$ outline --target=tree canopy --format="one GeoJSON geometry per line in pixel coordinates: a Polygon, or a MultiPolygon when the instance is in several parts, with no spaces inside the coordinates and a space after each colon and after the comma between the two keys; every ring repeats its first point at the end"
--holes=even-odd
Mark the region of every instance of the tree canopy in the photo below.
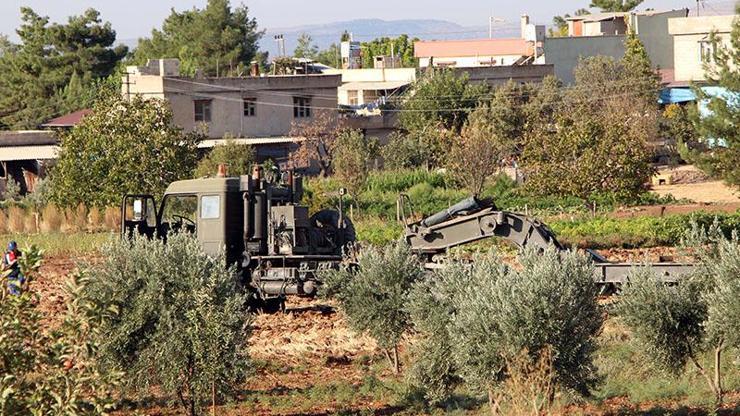
{"type": "Polygon", "coordinates": [[[626,12],[630,11],[634,9],[641,4],[645,0],[592,0],[592,1],[589,7],[595,7],[599,8],[603,12],[626,12]]]}
{"type": "Polygon", "coordinates": [[[62,205],[73,205],[84,203],[90,206],[107,206],[119,203],[122,195],[126,193],[144,193],[161,194],[169,183],[176,180],[190,177],[196,164],[196,146],[201,136],[196,133],[186,134],[172,124],[172,113],[167,103],[161,100],[134,97],[129,101],[123,98],[118,90],[105,91],[93,107],[93,113],[87,116],[69,133],[63,136],[58,161],[51,173],[52,181],[52,200],[62,205]]]}
{"type": "Polygon", "coordinates": [[[307,33],[302,33],[298,39],[296,47],[294,51],[294,58],[304,58],[313,60],[316,59],[319,53],[319,49],[317,45],[313,42],[313,38],[307,33]]]}
{"type": "Polygon", "coordinates": [[[127,47],[120,45],[114,48],[116,33],[108,22],[102,22],[99,12],[93,9],[86,10],[82,15],[69,17],[67,24],[49,23],[49,17],[40,16],[30,8],[24,7],[21,11],[21,26],[16,30],[21,42],[16,46],[5,40],[0,55],[0,70],[4,74],[0,79],[0,125],[5,128],[20,129],[33,129],[43,122],[64,112],[77,110],[90,104],[79,91],[86,89],[95,89],[95,84],[98,80],[111,76],[120,60],[127,54],[127,47]]]}
{"type": "Polygon", "coordinates": [[[242,5],[232,9],[229,0],[209,0],[205,8],[201,9],[195,8],[181,12],[173,10],[165,20],[161,29],[154,29],[150,38],[141,38],[134,53],[134,61],[143,64],[147,59],[166,58],[179,58],[181,63],[181,72],[192,75],[199,69],[206,75],[245,73],[245,69],[255,57],[257,50],[257,45],[264,32],[257,29],[256,19],[249,17],[248,8],[242,5]]]}
{"type": "Polygon", "coordinates": [[[389,56],[392,54],[397,58],[399,67],[416,67],[416,59],[414,56],[414,42],[418,41],[418,38],[410,38],[408,35],[404,34],[395,38],[385,37],[377,38],[368,42],[362,42],[361,46],[362,54],[362,62],[363,68],[374,68],[374,56],[389,56]]]}

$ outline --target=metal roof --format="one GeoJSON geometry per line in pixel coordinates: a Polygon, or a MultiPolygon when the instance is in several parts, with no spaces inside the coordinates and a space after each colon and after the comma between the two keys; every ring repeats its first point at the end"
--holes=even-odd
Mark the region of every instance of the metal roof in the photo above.
{"type": "Polygon", "coordinates": [[[224,139],[209,139],[203,140],[198,143],[198,148],[211,148],[217,145],[222,145],[231,142],[239,144],[245,144],[254,146],[257,145],[283,144],[298,143],[304,141],[306,138],[298,137],[268,137],[264,138],[246,138],[224,139]]]}
{"type": "Polygon", "coordinates": [[[28,131],[16,131],[0,132],[0,147],[30,146],[53,145],[58,143],[57,135],[54,131],[42,130],[30,130],[28,131]]]}
{"type": "Polygon", "coordinates": [[[356,82],[349,82],[342,85],[339,89],[342,90],[394,90],[407,85],[411,84],[411,81],[384,81],[364,82],[358,81],[356,82]]]}
{"type": "Polygon", "coordinates": [[[83,117],[92,113],[92,109],[83,109],[78,111],[58,117],[52,119],[43,124],[42,123],[42,127],[49,127],[70,128],[80,123],[83,117]]]}
{"type": "Polygon", "coordinates": [[[7,162],[7,161],[30,160],[48,160],[57,158],[59,147],[55,145],[45,145],[41,146],[24,146],[4,147],[0,147],[0,161],[7,162]]]}

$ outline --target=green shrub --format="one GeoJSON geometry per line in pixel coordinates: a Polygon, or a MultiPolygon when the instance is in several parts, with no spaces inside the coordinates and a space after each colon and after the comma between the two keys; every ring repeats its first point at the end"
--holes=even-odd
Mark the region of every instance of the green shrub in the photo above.
{"type": "MultiPolygon", "coordinates": [[[[527,251],[520,257],[521,269],[507,268],[497,256],[490,254],[470,264],[453,264],[440,271],[436,277],[415,287],[410,305],[415,327],[422,335],[421,351],[416,352],[417,381],[431,387],[429,397],[437,399],[451,388],[448,384],[457,375],[469,385],[487,393],[493,410],[510,391],[502,390],[515,369],[538,367],[542,360],[551,360],[552,380],[560,388],[586,395],[597,381],[593,358],[596,337],[604,320],[597,302],[597,288],[593,280],[592,265],[585,257],[573,252],[563,253],[551,248],[541,254],[533,250],[527,251]],[[530,359],[528,363],[521,362],[523,354],[530,359]]],[[[550,402],[553,391],[538,391],[550,402]]]]}
{"type": "MultiPolygon", "coordinates": [[[[3,294],[0,298],[0,326],[2,333],[0,340],[0,389],[0,414],[67,415],[99,415],[111,410],[114,404],[113,389],[121,374],[113,368],[103,371],[96,359],[99,346],[97,339],[101,338],[99,322],[106,312],[98,308],[83,295],[86,280],[83,275],[75,274],[64,284],[66,307],[61,324],[50,330],[44,327],[45,312],[39,309],[38,294],[28,290],[27,283],[21,296],[6,296],[4,283],[3,294]]],[[[21,270],[29,282],[35,279],[41,264],[41,252],[32,247],[24,252],[21,263],[21,270]]]]}
{"type": "Polygon", "coordinates": [[[657,276],[648,268],[641,268],[631,274],[618,310],[635,334],[647,357],[659,367],[677,375],[683,373],[687,363],[691,362],[700,374],[704,376],[718,404],[722,401],[721,355],[726,349],[740,347],[740,263],[740,241],[736,232],[728,239],[723,235],[717,222],[708,230],[693,222],[691,233],[687,241],[691,244],[698,261],[690,276],[683,278],[676,287],[662,284],[657,276]],[[701,364],[703,355],[709,352],[713,353],[714,377],[701,364]]]}
{"type": "Polygon", "coordinates": [[[382,248],[371,247],[360,251],[357,262],[357,269],[328,270],[322,275],[322,291],[324,296],[336,298],[347,317],[350,325],[356,331],[367,334],[377,341],[380,348],[384,350],[395,371],[399,371],[398,352],[397,348],[403,334],[409,327],[410,319],[405,307],[409,291],[414,283],[422,278],[423,270],[417,256],[411,253],[408,246],[397,241],[382,248]]]}
{"type": "Polygon", "coordinates": [[[251,171],[252,165],[255,160],[255,153],[251,146],[246,144],[240,144],[234,141],[234,137],[228,137],[223,144],[219,144],[212,148],[203,159],[199,161],[194,173],[194,177],[215,177],[218,172],[218,165],[224,164],[227,171],[227,175],[232,176],[248,175],[251,171]]]}
{"type": "Polygon", "coordinates": [[[177,399],[187,413],[194,415],[215,395],[219,398],[232,397],[246,377],[248,366],[247,344],[249,319],[245,307],[246,298],[236,283],[234,269],[227,267],[225,257],[221,255],[214,259],[204,254],[197,240],[188,234],[169,235],[167,242],[138,238],[132,241],[113,241],[103,249],[103,263],[91,268],[88,295],[102,307],[114,312],[102,324],[102,357],[110,366],[126,369],[125,386],[134,393],[150,394],[150,387],[155,386],[170,400],[177,399]]]}

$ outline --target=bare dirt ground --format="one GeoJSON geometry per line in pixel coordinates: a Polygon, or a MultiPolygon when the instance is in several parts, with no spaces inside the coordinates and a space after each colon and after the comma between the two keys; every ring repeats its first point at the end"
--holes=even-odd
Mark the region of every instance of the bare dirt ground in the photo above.
{"type": "Polygon", "coordinates": [[[693,166],[689,165],[672,168],[666,168],[658,170],[662,174],[671,174],[672,183],[669,185],[659,185],[653,186],[653,191],[661,196],[671,194],[678,199],[689,199],[701,204],[738,204],[740,207],[740,194],[720,181],[709,180],[703,173],[693,166]]]}

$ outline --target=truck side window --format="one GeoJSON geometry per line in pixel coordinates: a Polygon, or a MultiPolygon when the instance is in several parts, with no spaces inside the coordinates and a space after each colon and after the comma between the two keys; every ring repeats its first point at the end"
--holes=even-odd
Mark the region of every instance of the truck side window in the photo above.
{"type": "Polygon", "coordinates": [[[220,217],[220,196],[216,195],[201,196],[201,214],[200,212],[201,219],[216,219],[220,217]]]}

